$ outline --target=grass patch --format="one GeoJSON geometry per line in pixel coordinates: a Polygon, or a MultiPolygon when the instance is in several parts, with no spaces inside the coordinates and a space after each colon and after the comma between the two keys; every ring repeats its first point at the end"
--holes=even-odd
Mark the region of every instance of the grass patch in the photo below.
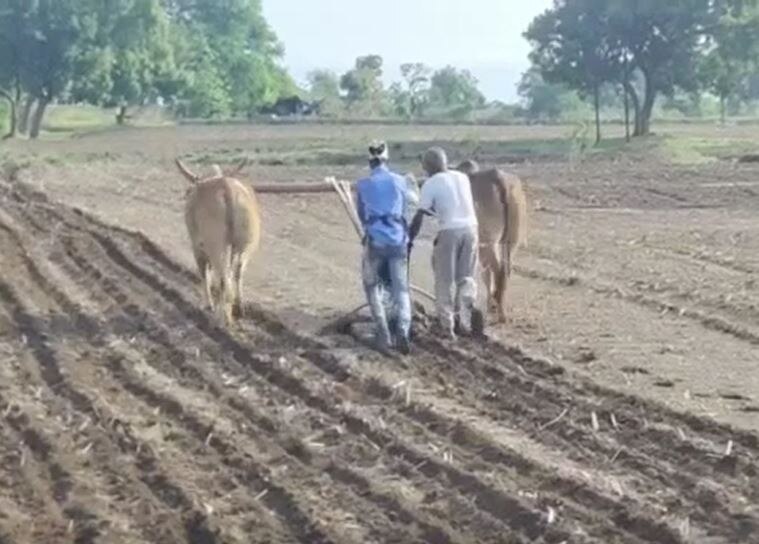
{"type": "Polygon", "coordinates": [[[731,160],[746,154],[759,153],[759,145],[753,140],[737,138],[713,138],[678,136],[665,136],[662,140],[664,144],[663,148],[669,160],[676,164],[693,165],[704,164],[720,160],[731,160]]]}
{"type": "MultiPolygon", "coordinates": [[[[474,158],[484,166],[513,164],[532,161],[561,159],[581,155],[591,155],[615,152],[626,149],[624,138],[611,138],[596,146],[583,139],[568,137],[506,139],[478,138],[475,133],[466,131],[452,138],[425,139],[394,138],[388,133],[391,163],[397,166],[418,164],[419,157],[430,147],[439,146],[447,151],[451,165],[455,165],[465,159],[474,158]]],[[[366,166],[366,151],[357,141],[363,142],[362,138],[340,137],[333,138],[295,138],[291,140],[272,140],[249,147],[238,146],[221,149],[207,149],[186,155],[186,160],[208,166],[213,164],[228,165],[246,159],[252,164],[267,166],[314,166],[366,166]]]]}
{"type": "Polygon", "coordinates": [[[125,125],[117,125],[116,120],[117,109],[112,108],[108,109],[84,105],[55,105],[49,107],[43,122],[43,129],[46,139],[64,139],[79,134],[85,133],[96,134],[129,129],[131,127],[158,127],[172,125],[174,121],[158,108],[153,107],[135,108],[128,110],[128,118],[125,125]]]}
{"type": "Polygon", "coordinates": [[[8,131],[10,127],[10,107],[7,102],[3,100],[4,101],[0,101],[0,138],[5,135],[8,131]]]}
{"type": "Polygon", "coordinates": [[[314,166],[363,164],[366,160],[360,152],[353,152],[336,142],[334,146],[316,145],[310,145],[296,146],[295,149],[274,147],[248,149],[238,148],[210,150],[192,154],[187,157],[190,161],[209,166],[214,164],[223,165],[229,165],[237,163],[245,159],[250,163],[266,166],[314,166]]]}
{"type": "Polygon", "coordinates": [[[46,114],[43,124],[43,128],[46,132],[57,133],[70,133],[79,131],[109,127],[115,125],[115,115],[113,111],[91,106],[70,106],[62,105],[60,106],[51,106],[46,114]]]}

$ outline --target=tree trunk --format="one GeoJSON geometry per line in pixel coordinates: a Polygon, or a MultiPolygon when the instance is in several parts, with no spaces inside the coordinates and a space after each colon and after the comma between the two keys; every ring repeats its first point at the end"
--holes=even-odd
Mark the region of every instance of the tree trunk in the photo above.
{"type": "Polygon", "coordinates": [[[639,136],[646,136],[650,134],[650,124],[656,97],[657,91],[648,74],[644,70],[645,84],[645,94],[643,106],[641,112],[641,123],[639,136]]]}
{"type": "Polygon", "coordinates": [[[0,96],[6,99],[9,104],[10,108],[9,116],[10,124],[9,130],[7,134],[2,137],[2,139],[9,139],[15,137],[16,133],[17,121],[16,105],[16,101],[10,93],[0,89],[0,96]]]}
{"type": "Polygon", "coordinates": [[[624,97],[624,112],[625,134],[625,140],[627,144],[631,141],[630,122],[630,93],[628,88],[631,86],[630,81],[630,77],[629,60],[625,54],[623,77],[622,85],[624,97]]]}
{"type": "Polygon", "coordinates": [[[640,129],[641,120],[640,101],[636,90],[629,80],[624,83],[626,91],[632,104],[634,116],[634,127],[633,136],[641,136],[641,127],[640,129]]]}
{"type": "Polygon", "coordinates": [[[594,105],[595,113],[596,135],[596,145],[600,144],[602,138],[601,131],[600,104],[600,86],[597,82],[594,89],[594,105]]]}
{"type": "Polygon", "coordinates": [[[36,100],[33,96],[28,96],[25,101],[23,106],[19,112],[18,127],[18,132],[24,135],[28,133],[29,121],[32,109],[33,109],[36,100]]]}
{"type": "Polygon", "coordinates": [[[127,117],[127,106],[125,105],[121,105],[118,112],[116,117],[116,121],[118,125],[124,125],[127,117]]]}
{"type": "Polygon", "coordinates": [[[32,118],[32,122],[29,136],[32,139],[38,139],[41,129],[42,122],[49,102],[47,99],[40,99],[36,109],[32,118]]]}
{"type": "Polygon", "coordinates": [[[723,93],[720,97],[720,108],[721,124],[724,125],[726,124],[726,97],[723,93]]]}
{"type": "Polygon", "coordinates": [[[641,114],[641,121],[640,136],[646,136],[650,135],[650,129],[651,119],[655,102],[656,94],[655,90],[647,90],[641,114]]]}
{"type": "Polygon", "coordinates": [[[624,104],[624,112],[625,134],[625,139],[628,144],[631,140],[630,121],[630,99],[628,91],[626,85],[623,84],[624,104]]]}

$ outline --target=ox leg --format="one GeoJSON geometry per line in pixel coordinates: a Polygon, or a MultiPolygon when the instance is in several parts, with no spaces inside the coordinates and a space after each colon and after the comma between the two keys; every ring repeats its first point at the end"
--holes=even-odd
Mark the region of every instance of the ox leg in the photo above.
{"type": "Polygon", "coordinates": [[[246,267],[247,265],[248,257],[245,253],[233,256],[232,262],[233,274],[233,278],[235,290],[232,310],[233,316],[237,319],[243,318],[243,280],[246,267]]]}
{"type": "Polygon", "coordinates": [[[212,290],[212,272],[209,261],[202,254],[195,254],[196,261],[201,280],[206,303],[212,312],[215,307],[212,290]]]}
{"type": "Polygon", "coordinates": [[[496,310],[495,296],[496,290],[496,272],[498,269],[498,262],[495,245],[488,244],[480,246],[480,259],[482,270],[482,276],[485,286],[485,291],[486,303],[489,313],[496,310]]]}
{"type": "Polygon", "coordinates": [[[225,272],[221,280],[220,304],[221,316],[226,326],[232,325],[233,320],[232,303],[231,299],[232,283],[229,272],[225,272]]]}
{"type": "Polygon", "coordinates": [[[218,317],[226,326],[232,323],[231,308],[231,289],[230,258],[228,254],[222,254],[213,259],[211,267],[218,277],[219,283],[218,295],[216,303],[216,312],[218,317]]]}
{"type": "Polygon", "coordinates": [[[501,245],[501,260],[499,268],[499,276],[496,283],[497,283],[495,298],[499,323],[506,323],[506,296],[512,268],[511,263],[511,247],[507,242],[501,245]]]}
{"type": "Polygon", "coordinates": [[[207,262],[204,267],[203,279],[205,291],[206,300],[209,308],[212,312],[215,311],[216,303],[214,299],[213,288],[214,277],[213,276],[213,271],[210,265],[207,262]]]}

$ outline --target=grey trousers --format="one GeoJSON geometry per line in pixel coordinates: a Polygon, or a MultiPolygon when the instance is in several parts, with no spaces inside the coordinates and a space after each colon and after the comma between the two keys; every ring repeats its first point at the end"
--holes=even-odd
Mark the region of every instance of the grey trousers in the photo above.
{"type": "Polygon", "coordinates": [[[477,293],[476,272],[477,266],[478,232],[476,227],[467,227],[440,231],[435,239],[432,260],[435,282],[436,309],[441,326],[451,333],[453,331],[455,315],[459,315],[461,326],[470,327],[471,311],[476,301],[477,293]]]}

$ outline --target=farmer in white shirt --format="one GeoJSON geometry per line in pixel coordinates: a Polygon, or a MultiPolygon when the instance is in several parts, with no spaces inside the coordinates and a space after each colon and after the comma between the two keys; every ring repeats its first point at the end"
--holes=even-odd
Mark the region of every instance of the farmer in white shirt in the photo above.
{"type": "Polygon", "coordinates": [[[435,280],[435,291],[438,321],[445,336],[455,338],[456,325],[480,333],[482,325],[481,314],[474,308],[477,292],[476,275],[478,240],[478,226],[469,178],[461,172],[448,170],[446,153],[441,148],[433,147],[422,156],[422,165],[429,177],[422,186],[420,204],[410,229],[410,246],[419,232],[425,215],[437,216],[438,232],[434,242],[432,262],[435,280]]]}

